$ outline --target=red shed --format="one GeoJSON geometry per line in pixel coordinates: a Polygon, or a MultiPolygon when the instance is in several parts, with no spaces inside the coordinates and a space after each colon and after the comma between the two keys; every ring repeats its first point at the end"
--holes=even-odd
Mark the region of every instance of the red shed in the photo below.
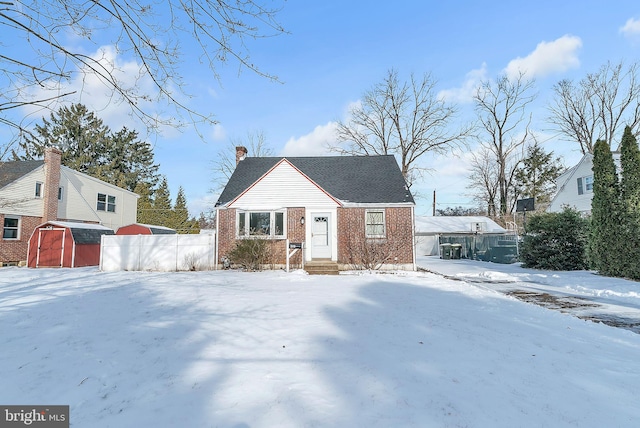
{"type": "Polygon", "coordinates": [[[72,267],[95,266],[99,265],[101,236],[114,234],[113,230],[102,225],[85,223],[54,221],[49,221],[35,228],[29,240],[28,253],[28,267],[72,267]]]}
{"type": "Polygon", "coordinates": [[[173,229],[168,228],[163,226],[150,225],[146,224],[135,223],[130,225],[122,226],[117,230],[116,235],[148,235],[171,234],[176,234],[177,232],[173,229]]]}

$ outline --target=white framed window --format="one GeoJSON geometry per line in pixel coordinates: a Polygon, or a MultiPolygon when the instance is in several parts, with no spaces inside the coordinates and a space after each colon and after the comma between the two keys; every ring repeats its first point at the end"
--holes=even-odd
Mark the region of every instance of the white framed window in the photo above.
{"type": "Polygon", "coordinates": [[[577,179],[578,193],[580,195],[593,192],[593,176],[591,175],[587,176],[581,177],[577,179]]]}
{"type": "Polygon", "coordinates": [[[43,183],[41,182],[36,182],[35,187],[35,197],[38,198],[42,198],[43,196],[43,183]]]}
{"type": "Polygon", "coordinates": [[[374,210],[365,210],[365,236],[368,238],[382,238],[386,237],[385,217],[385,213],[384,209],[378,209],[374,210]]]}
{"type": "Polygon", "coordinates": [[[3,239],[8,240],[18,240],[20,236],[19,235],[20,217],[5,216],[3,226],[3,239]]]}
{"type": "Polygon", "coordinates": [[[58,200],[60,200],[60,202],[63,198],[64,191],[63,187],[59,187],[58,192],[58,200]]]}
{"type": "Polygon", "coordinates": [[[286,234],[286,211],[281,210],[279,211],[238,211],[236,224],[237,226],[236,233],[238,237],[256,236],[268,238],[285,238],[286,234]]]}
{"type": "Polygon", "coordinates": [[[114,213],[116,212],[116,197],[106,194],[98,193],[97,200],[97,211],[104,211],[114,213]]]}

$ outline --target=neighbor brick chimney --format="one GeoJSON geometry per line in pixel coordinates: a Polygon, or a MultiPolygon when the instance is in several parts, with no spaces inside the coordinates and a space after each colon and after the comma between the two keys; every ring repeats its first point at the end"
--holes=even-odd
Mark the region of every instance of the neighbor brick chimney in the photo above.
{"type": "Polygon", "coordinates": [[[239,162],[245,159],[247,155],[248,151],[246,147],[242,146],[236,146],[236,167],[239,163],[239,162]]]}
{"type": "Polygon", "coordinates": [[[42,222],[45,222],[58,219],[58,191],[60,183],[61,156],[62,152],[55,148],[47,148],[45,151],[44,167],[45,173],[43,197],[43,211],[42,222]]]}

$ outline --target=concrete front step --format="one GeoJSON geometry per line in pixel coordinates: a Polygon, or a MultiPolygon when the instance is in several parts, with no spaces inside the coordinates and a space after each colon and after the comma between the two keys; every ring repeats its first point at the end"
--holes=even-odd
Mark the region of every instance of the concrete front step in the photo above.
{"type": "Polygon", "coordinates": [[[327,261],[315,261],[307,262],[304,267],[306,272],[311,275],[338,275],[339,271],[338,264],[335,262],[329,260],[327,261]]]}

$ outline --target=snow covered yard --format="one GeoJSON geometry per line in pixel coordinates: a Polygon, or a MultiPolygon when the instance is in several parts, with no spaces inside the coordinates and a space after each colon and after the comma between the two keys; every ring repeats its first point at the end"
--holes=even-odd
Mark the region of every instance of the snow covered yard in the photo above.
{"type": "MultiPolygon", "coordinates": [[[[391,427],[637,427],[640,416],[640,335],[524,303],[487,288],[423,273],[342,275],[336,277],[308,276],[301,273],[184,272],[180,273],[100,272],[94,268],[41,270],[6,268],[0,269],[0,404],[70,404],[72,425],[76,427],[391,427]]],[[[475,265],[460,265],[456,269],[476,276],[475,265]]]]}

